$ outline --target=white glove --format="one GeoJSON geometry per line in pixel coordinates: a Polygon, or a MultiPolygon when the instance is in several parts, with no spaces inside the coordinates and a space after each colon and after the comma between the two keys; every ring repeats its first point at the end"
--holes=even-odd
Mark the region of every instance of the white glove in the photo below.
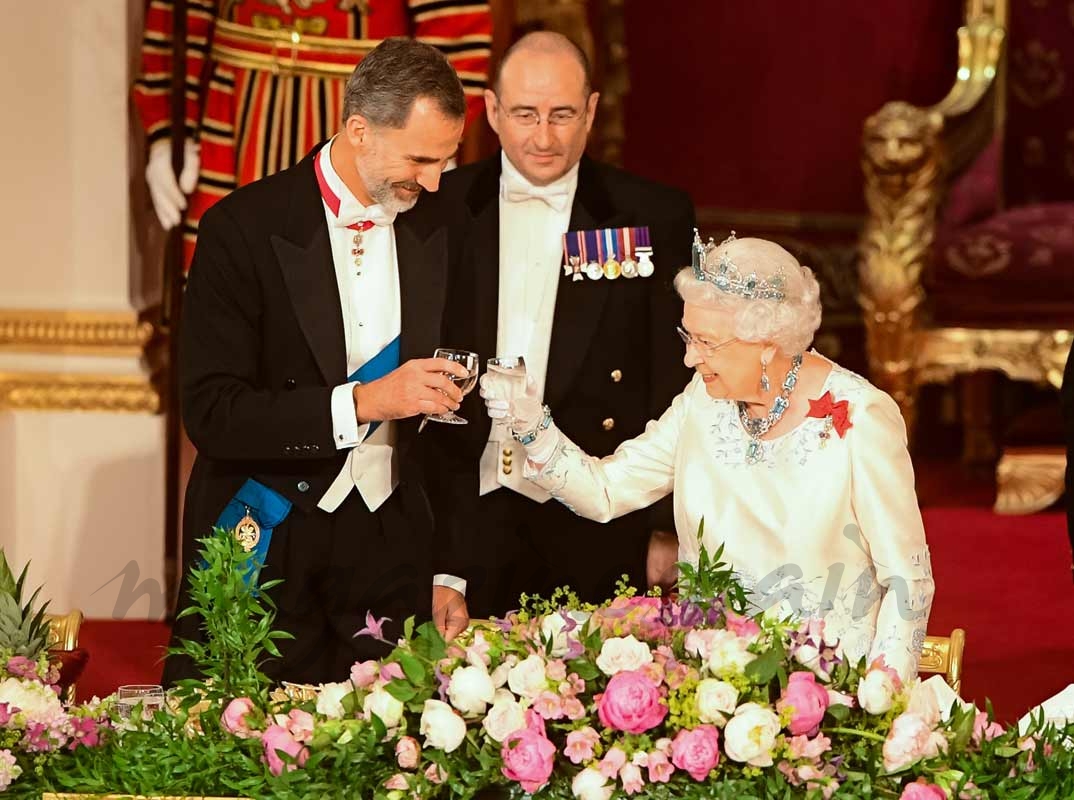
{"type": "Polygon", "coordinates": [[[536,400],[536,384],[532,376],[527,375],[524,389],[520,393],[521,381],[508,375],[492,372],[486,372],[480,379],[480,396],[485,400],[487,415],[496,422],[502,420],[510,424],[513,415],[511,408],[512,403],[521,397],[529,397],[536,400]]]}
{"type": "Polygon", "coordinates": [[[183,168],[177,180],[171,161],[171,140],[163,139],[151,144],[145,175],[154,209],[163,228],[168,231],[179,224],[182,218],[182,212],[187,206],[186,196],[195,189],[200,166],[199,145],[188,139],[184,144],[183,168]]]}

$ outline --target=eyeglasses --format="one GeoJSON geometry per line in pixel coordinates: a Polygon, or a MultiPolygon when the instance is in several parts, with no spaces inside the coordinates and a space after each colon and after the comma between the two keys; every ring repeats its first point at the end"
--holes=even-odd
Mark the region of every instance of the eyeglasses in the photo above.
{"type": "Polygon", "coordinates": [[[676,330],[680,337],[687,346],[693,346],[700,352],[707,357],[739,340],[733,337],[717,344],[695,336],[684,329],[680,326],[676,326],[676,330]]]}
{"type": "MultiPolygon", "coordinates": [[[[541,123],[542,117],[537,111],[530,109],[522,109],[508,112],[497,99],[497,105],[513,123],[524,128],[536,127],[541,123]]],[[[549,113],[544,119],[549,125],[557,127],[566,127],[574,124],[584,117],[584,113],[573,109],[559,109],[549,113]]]]}

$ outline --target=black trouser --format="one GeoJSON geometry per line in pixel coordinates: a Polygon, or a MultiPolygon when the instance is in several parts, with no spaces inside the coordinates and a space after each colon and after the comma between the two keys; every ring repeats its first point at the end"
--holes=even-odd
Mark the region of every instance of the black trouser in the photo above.
{"type": "Polygon", "coordinates": [[[470,519],[460,522],[473,530],[467,590],[468,609],[472,618],[500,616],[519,607],[520,594],[538,595],[547,599],[557,587],[569,585],[583,601],[598,603],[613,596],[616,582],[624,573],[641,592],[646,588],[646,557],[650,528],[647,512],[643,511],[603,524],[579,517],[553,498],[541,504],[506,488],[501,488],[478,499],[470,519]]]}
{"type": "MultiPolygon", "coordinates": [[[[269,592],[278,609],[274,628],[292,633],[294,640],[276,640],[283,659],[270,659],[262,669],[274,680],[301,683],[335,682],[346,679],[354,661],[386,656],[391,647],[368,637],[353,638],[365,625],[366,612],[393,620],[384,627],[386,639],[396,641],[408,616],[418,616],[418,623],[431,617],[432,546],[431,527],[425,500],[419,487],[403,482],[381,507],[372,513],[355,490],[333,514],[318,511],[306,514],[296,508],[275,530],[258,583],[281,578],[284,582],[269,592]]],[[[194,676],[193,666],[186,659],[168,658],[162,679],[167,686],[182,678],[194,676]]],[[[173,646],[178,638],[200,638],[200,618],[188,617],[177,621],[173,629],[173,646]]]]}

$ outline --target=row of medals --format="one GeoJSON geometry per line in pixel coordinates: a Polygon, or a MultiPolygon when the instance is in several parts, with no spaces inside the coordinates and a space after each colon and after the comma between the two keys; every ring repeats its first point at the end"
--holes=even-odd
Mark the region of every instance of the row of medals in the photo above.
{"type": "Polygon", "coordinates": [[[580,256],[569,256],[568,261],[563,267],[565,276],[573,275],[573,280],[577,281],[582,280],[582,274],[593,280],[597,280],[603,277],[609,280],[614,280],[621,276],[628,279],[639,277],[650,277],[654,271],[654,266],[647,253],[640,254],[640,262],[628,257],[621,262],[613,258],[606,260],[602,266],[598,261],[593,261],[583,264],[580,256]]]}

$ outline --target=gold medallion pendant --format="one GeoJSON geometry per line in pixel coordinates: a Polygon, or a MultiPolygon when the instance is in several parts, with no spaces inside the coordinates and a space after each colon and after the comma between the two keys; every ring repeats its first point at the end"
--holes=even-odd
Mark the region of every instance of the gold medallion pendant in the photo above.
{"type": "Polygon", "coordinates": [[[261,538],[261,531],[260,527],[250,514],[250,510],[247,506],[245,514],[239,521],[234,528],[234,535],[242,547],[243,551],[248,553],[254,550],[261,538]]]}

